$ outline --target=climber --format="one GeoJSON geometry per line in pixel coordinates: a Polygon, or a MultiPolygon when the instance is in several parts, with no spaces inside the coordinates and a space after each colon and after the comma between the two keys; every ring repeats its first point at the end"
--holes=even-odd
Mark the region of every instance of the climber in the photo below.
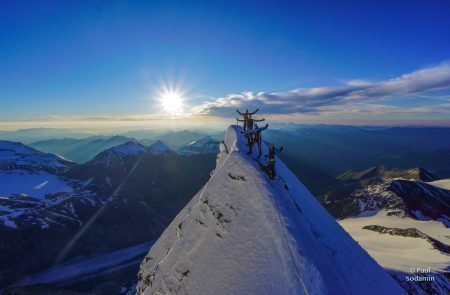
{"type": "Polygon", "coordinates": [[[269,173],[269,178],[273,180],[274,179],[276,174],[275,169],[275,156],[280,153],[283,149],[283,147],[281,145],[279,149],[275,148],[275,147],[273,143],[272,142],[269,146],[269,152],[265,157],[268,163],[269,173]]]}
{"type": "Polygon", "coordinates": [[[259,108],[257,109],[253,112],[249,112],[247,108],[245,113],[241,113],[240,111],[236,109],[236,111],[239,115],[244,116],[253,115],[259,111],[259,108]]]}
{"type": "Polygon", "coordinates": [[[258,158],[262,157],[261,156],[261,145],[262,141],[261,132],[262,131],[268,128],[268,124],[261,128],[259,128],[257,124],[253,124],[253,129],[243,132],[241,132],[246,134],[247,139],[249,148],[248,154],[252,154],[252,147],[255,142],[258,146],[258,158]]]}
{"type": "Polygon", "coordinates": [[[244,127],[244,132],[253,128],[253,123],[256,122],[260,122],[266,120],[264,119],[258,120],[252,119],[252,115],[253,115],[260,110],[258,109],[257,109],[253,112],[249,112],[247,108],[245,112],[246,113],[241,113],[240,111],[236,109],[236,111],[239,115],[243,116],[243,120],[241,119],[235,119],[239,122],[244,122],[243,129],[244,127]]]}
{"type": "Polygon", "coordinates": [[[254,124],[254,122],[260,122],[265,121],[265,118],[261,119],[253,119],[251,115],[247,115],[249,116],[244,116],[244,120],[236,118],[237,122],[244,122],[243,129],[244,127],[244,131],[247,131],[252,129],[254,124]]]}

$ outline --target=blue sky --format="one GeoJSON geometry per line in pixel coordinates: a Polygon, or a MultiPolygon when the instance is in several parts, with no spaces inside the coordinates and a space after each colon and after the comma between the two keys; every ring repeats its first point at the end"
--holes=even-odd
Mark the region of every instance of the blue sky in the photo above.
{"type": "Polygon", "coordinates": [[[338,1],[164,1],[0,1],[0,120],[9,122],[21,120],[82,120],[91,118],[147,118],[162,113],[158,95],[162,82],[176,84],[183,90],[184,112],[222,117],[231,115],[235,107],[260,107],[280,120],[321,123],[392,122],[399,119],[412,124],[433,121],[444,125],[450,120],[450,4],[446,1],[338,1]],[[421,85],[411,91],[411,85],[421,85]]]}

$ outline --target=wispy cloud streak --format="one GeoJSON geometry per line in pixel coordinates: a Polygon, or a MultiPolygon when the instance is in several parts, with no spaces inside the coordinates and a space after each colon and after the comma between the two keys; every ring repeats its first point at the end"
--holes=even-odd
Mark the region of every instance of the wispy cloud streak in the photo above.
{"type": "MultiPolygon", "coordinates": [[[[337,87],[300,88],[285,92],[245,92],[238,94],[233,94],[207,102],[193,108],[194,113],[224,116],[234,115],[234,109],[242,107],[255,108],[264,108],[268,113],[277,114],[291,114],[295,113],[312,114],[319,114],[325,112],[336,112],[343,111],[343,106],[363,112],[376,112],[394,110],[398,108],[383,104],[384,100],[393,98],[398,99],[421,95],[424,101],[423,105],[427,107],[427,96],[422,95],[450,89],[450,63],[444,63],[437,66],[422,69],[390,79],[379,81],[351,80],[337,87]]],[[[447,106],[443,110],[448,110],[447,106]]]]}

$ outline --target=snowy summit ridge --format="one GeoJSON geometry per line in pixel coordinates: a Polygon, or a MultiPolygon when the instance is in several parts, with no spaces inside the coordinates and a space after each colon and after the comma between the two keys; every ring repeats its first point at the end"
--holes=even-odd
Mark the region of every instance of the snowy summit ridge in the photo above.
{"type": "MultiPolygon", "coordinates": [[[[230,126],[221,145],[216,168],[207,184],[202,188],[172,222],[144,258],[138,277],[137,294],[400,294],[405,293],[394,280],[348,235],[283,163],[278,158],[276,163],[277,177],[272,182],[260,168],[265,162],[258,163],[247,151],[245,139],[241,134],[242,128],[238,126],[230,126]]],[[[263,146],[263,155],[267,154],[267,146],[263,146]]]]}

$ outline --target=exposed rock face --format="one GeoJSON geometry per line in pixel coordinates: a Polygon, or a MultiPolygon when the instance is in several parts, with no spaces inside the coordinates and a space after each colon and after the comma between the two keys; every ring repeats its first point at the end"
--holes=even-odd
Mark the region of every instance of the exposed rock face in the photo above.
{"type": "Polygon", "coordinates": [[[341,219],[359,215],[366,211],[371,211],[384,209],[389,211],[393,214],[420,219],[424,216],[436,220],[438,219],[448,223],[450,215],[450,191],[431,185],[425,182],[436,180],[426,170],[418,168],[414,169],[398,170],[388,170],[385,168],[373,168],[360,172],[348,172],[337,178],[341,181],[336,184],[325,193],[322,200],[325,206],[334,217],[341,219]]]}
{"type": "Polygon", "coordinates": [[[450,254],[450,246],[443,243],[423,233],[415,228],[400,229],[398,228],[390,228],[382,226],[376,225],[370,225],[368,226],[364,226],[363,229],[369,230],[377,232],[381,234],[386,234],[406,237],[410,237],[423,239],[427,241],[436,249],[446,254],[450,254]]]}

